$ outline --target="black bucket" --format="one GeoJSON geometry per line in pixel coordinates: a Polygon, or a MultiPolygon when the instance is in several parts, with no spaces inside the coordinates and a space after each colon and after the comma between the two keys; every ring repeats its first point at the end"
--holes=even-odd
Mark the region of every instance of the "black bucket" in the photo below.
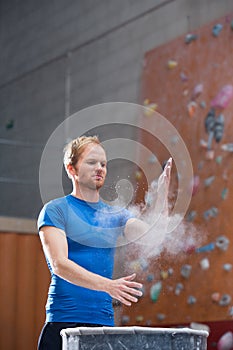
{"type": "Polygon", "coordinates": [[[149,350],[207,350],[207,342],[208,332],[204,330],[195,330],[188,328],[163,328],[141,327],[131,326],[133,327],[83,327],[63,329],[61,332],[63,345],[63,350],[142,350],[144,349],[149,350]]]}

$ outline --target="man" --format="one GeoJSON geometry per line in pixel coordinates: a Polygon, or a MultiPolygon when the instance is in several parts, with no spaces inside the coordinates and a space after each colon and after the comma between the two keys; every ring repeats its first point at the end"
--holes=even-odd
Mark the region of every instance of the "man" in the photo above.
{"type": "MultiPolygon", "coordinates": [[[[125,305],[130,306],[132,302],[136,302],[141,295],[142,284],[135,281],[135,274],[113,280],[112,276],[114,259],[114,247],[118,237],[122,233],[131,239],[136,231],[140,236],[149,226],[139,220],[134,218],[128,210],[120,208],[114,208],[106,204],[99,199],[99,190],[103,186],[107,172],[107,162],[105,150],[96,136],[82,136],[70,142],[65,149],[64,163],[68,176],[72,180],[73,189],[70,195],[53,200],[45,205],[38,218],[38,226],[40,237],[45,255],[51,274],[51,280],[46,307],[46,322],[40,336],[38,350],[61,350],[62,344],[60,333],[61,329],[82,326],[114,326],[114,320],[112,301],[113,297],[125,305]]],[[[170,174],[170,167],[166,167],[161,178],[164,188],[168,189],[170,174]],[[169,179],[164,182],[165,178],[169,179]]]]}

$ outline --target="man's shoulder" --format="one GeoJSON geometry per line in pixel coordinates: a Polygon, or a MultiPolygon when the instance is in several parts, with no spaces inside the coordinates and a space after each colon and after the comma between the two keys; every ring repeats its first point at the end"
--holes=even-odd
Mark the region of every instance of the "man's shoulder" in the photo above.
{"type": "Polygon", "coordinates": [[[48,202],[44,205],[44,208],[53,208],[66,207],[67,205],[67,197],[65,196],[63,197],[61,197],[53,199],[48,202]]]}

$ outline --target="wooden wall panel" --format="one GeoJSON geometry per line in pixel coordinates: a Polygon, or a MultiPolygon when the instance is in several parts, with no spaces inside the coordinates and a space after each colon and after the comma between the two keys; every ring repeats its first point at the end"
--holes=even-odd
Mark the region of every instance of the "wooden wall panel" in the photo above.
{"type": "Polygon", "coordinates": [[[35,302],[35,295],[36,291],[35,289],[36,273],[35,262],[37,243],[31,236],[27,235],[25,237],[21,236],[18,243],[18,253],[17,276],[16,282],[17,298],[16,328],[16,348],[23,348],[23,344],[25,344],[25,339],[27,339],[28,347],[33,347],[34,339],[34,324],[35,302]]]}
{"type": "MultiPolygon", "coordinates": [[[[222,112],[225,117],[225,129],[223,139],[219,144],[213,141],[212,146],[215,153],[212,160],[206,158],[206,150],[200,146],[200,139],[207,140],[208,136],[205,131],[204,122],[212,100],[224,85],[233,84],[233,32],[231,25],[233,13],[195,31],[197,39],[186,45],[184,36],[146,53],[144,61],[141,102],[148,98],[151,103],[158,104],[158,112],[167,118],[176,128],[182,137],[189,151],[192,161],[194,174],[200,178],[200,184],[197,192],[192,198],[188,212],[195,211],[197,215],[192,223],[187,223],[187,232],[193,228],[204,238],[202,244],[215,243],[217,238],[223,234],[230,240],[228,250],[222,251],[215,246],[213,251],[202,253],[193,252],[187,255],[181,251],[175,256],[170,256],[163,253],[158,257],[151,260],[148,267],[144,270],[138,271],[137,279],[143,281],[145,289],[145,294],[138,304],[130,308],[123,308],[122,315],[129,318],[128,324],[153,325],[180,324],[194,321],[198,322],[228,320],[232,320],[233,292],[233,270],[224,271],[223,266],[226,262],[233,265],[233,233],[232,229],[233,225],[233,164],[232,153],[225,152],[221,148],[222,143],[233,143],[233,99],[225,109],[216,109],[217,115],[222,112]],[[153,303],[150,298],[150,287],[159,279],[162,283],[162,290],[157,302],[153,303]],[[225,293],[231,297],[231,302],[225,306],[221,306],[210,298],[214,292],[218,292],[221,298],[225,293]],[[190,276],[187,280],[181,276],[180,270],[183,264],[190,264],[193,268],[190,276]],[[212,207],[217,207],[218,215],[205,221],[203,213],[212,207]],[[189,116],[187,106],[192,99],[197,103],[197,110],[193,117],[189,116]],[[203,91],[197,98],[192,98],[193,89],[198,84],[203,84],[203,91]],[[201,270],[200,261],[204,258],[208,258],[211,267],[207,270],[201,270]],[[161,273],[169,268],[173,268],[174,274],[165,279],[161,278],[161,273]],[[183,283],[184,289],[179,296],[175,295],[175,287],[178,282],[183,283]],[[213,26],[221,23],[222,29],[216,37],[212,34],[213,26]],[[213,184],[209,187],[205,187],[204,180],[211,176],[215,176],[213,184]],[[170,59],[178,63],[173,69],[169,69],[167,64],[170,59]],[[192,295],[196,298],[196,303],[188,305],[187,298],[192,295]],[[228,188],[228,196],[224,199],[221,194],[224,188],[228,188]],[[148,274],[154,274],[154,280],[148,283],[147,279],[148,274]],[[187,81],[182,81],[180,73],[186,73],[187,81]],[[165,314],[164,320],[158,320],[158,314],[165,314]]],[[[141,142],[155,153],[161,164],[170,156],[167,150],[157,141],[151,140],[149,136],[142,133],[141,142]]],[[[139,155],[147,168],[152,179],[156,177],[153,164],[149,164],[143,153],[139,155]]],[[[139,188],[138,202],[144,197],[147,184],[142,177],[139,188]]],[[[148,124],[153,131],[153,116],[144,115],[141,120],[141,126],[148,124]]],[[[174,189],[176,182],[176,170],[174,165],[171,188],[174,189]]]]}
{"type": "Polygon", "coordinates": [[[14,329],[15,331],[16,309],[16,287],[17,265],[17,239],[16,235],[0,234],[0,298],[0,326],[1,330],[0,335],[0,349],[15,349],[15,336],[14,329]]]}
{"type": "Polygon", "coordinates": [[[32,234],[0,233],[0,261],[1,277],[0,300],[0,307],[1,311],[0,318],[1,331],[0,338],[0,349],[9,350],[15,350],[36,349],[39,334],[44,322],[45,316],[45,304],[47,295],[47,291],[50,277],[47,268],[38,235],[32,234]]]}

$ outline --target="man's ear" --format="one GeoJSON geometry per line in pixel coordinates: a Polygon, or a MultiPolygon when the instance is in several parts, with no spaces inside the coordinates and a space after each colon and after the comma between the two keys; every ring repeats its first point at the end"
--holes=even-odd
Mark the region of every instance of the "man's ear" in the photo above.
{"type": "Polygon", "coordinates": [[[75,175],[77,175],[77,170],[72,166],[74,165],[68,164],[67,163],[66,169],[69,176],[72,177],[75,175]]]}

